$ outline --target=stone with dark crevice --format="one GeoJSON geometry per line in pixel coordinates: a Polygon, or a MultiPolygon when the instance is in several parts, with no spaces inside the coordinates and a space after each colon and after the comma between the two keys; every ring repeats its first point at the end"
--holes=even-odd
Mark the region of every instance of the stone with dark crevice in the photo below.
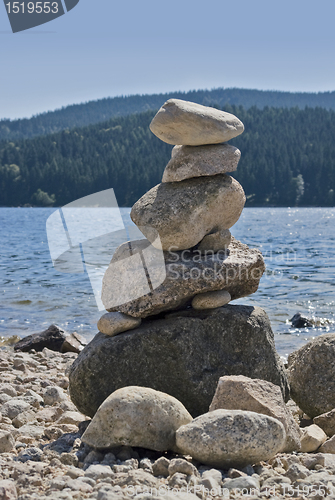
{"type": "Polygon", "coordinates": [[[185,308],[191,304],[192,300],[196,295],[219,290],[226,290],[230,295],[232,300],[250,295],[257,291],[260,279],[265,270],[264,260],[259,250],[250,248],[233,238],[229,248],[218,252],[208,251],[204,253],[198,249],[170,252],[164,252],[165,268],[163,263],[157,257],[152,259],[147,268],[152,283],[161,282],[149,294],[143,290],[143,264],[140,260],[137,268],[133,263],[130,274],[129,269],[129,257],[140,253],[144,254],[150,244],[148,240],[140,240],[131,242],[122,244],[116,251],[103,279],[102,290],[102,301],[106,310],[119,312],[137,318],[144,318],[168,311],[185,308]],[[128,302],[119,300],[120,296],[129,296],[129,289],[134,297],[138,297],[128,302]],[[167,276],[160,280],[162,269],[167,276]]]}

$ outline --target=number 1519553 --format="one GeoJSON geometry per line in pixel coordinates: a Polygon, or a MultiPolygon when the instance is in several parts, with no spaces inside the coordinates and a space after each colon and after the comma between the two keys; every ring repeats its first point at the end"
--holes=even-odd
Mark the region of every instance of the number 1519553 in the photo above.
{"type": "Polygon", "coordinates": [[[38,14],[43,13],[47,14],[50,13],[56,14],[59,10],[59,2],[46,1],[28,2],[27,4],[24,2],[20,3],[18,0],[13,2],[7,2],[6,6],[8,14],[29,13],[29,14],[36,13],[38,14]]]}

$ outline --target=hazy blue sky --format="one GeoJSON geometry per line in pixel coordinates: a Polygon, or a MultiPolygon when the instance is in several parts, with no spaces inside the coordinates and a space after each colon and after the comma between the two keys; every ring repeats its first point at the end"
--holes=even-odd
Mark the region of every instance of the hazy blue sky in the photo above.
{"type": "Polygon", "coordinates": [[[208,0],[204,1],[192,0],[80,0],[79,4],[67,14],[49,23],[29,31],[12,34],[4,5],[0,5],[0,67],[1,73],[0,118],[11,118],[27,116],[66,105],[108,96],[220,87],[235,87],[300,91],[316,91],[335,90],[335,1],[282,0],[278,2],[271,0],[208,0]]]}

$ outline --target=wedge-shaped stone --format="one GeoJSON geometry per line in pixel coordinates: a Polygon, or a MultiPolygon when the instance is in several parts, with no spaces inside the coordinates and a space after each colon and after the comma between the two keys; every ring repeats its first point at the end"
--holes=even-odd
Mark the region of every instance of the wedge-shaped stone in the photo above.
{"type": "Polygon", "coordinates": [[[82,437],[83,442],[95,448],[112,448],[120,445],[140,447],[158,451],[176,450],[175,441],[175,432],[180,426],[191,422],[192,418],[183,405],[175,398],[167,394],[144,387],[133,386],[120,389],[111,394],[100,407],[82,437]]]}
{"type": "Polygon", "coordinates": [[[281,450],[285,441],[285,432],[283,424],[274,418],[248,411],[218,409],[212,412],[199,416],[190,423],[178,428],[176,435],[176,444],[182,453],[188,455],[202,463],[210,466],[225,469],[232,467],[241,467],[268,460],[281,450]]]}
{"type": "MultiPolygon", "coordinates": [[[[190,305],[194,296],[202,293],[225,289],[230,295],[232,300],[255,293],[265,268],[263,257],[258,250],[252,249],[233,238],[228,249],[216,253],[209,251],[203,254],[200,250],[176,252],[164,252],[166,275],[165,281],[149,293],[141,293],[143,266],[140,258],[138,272],[133,266],[131,270],[132,286],[131,293],[136,299],[119,305],[118,299],[121,289],[129,285],[128,257],[141,251],[150,243],[146,240],[141,240],[129,243],[125,243],[117,249],[103,279],[102,290],[102,301],[106,309],[110,311],[118,311],[134,317],[141,318],[190,305]],[[114,276],[114,262],[118,262],[118,276],[114,276]],[[134,279],[138,274],[139,280],[134,279]]],[[[156,266],[154,260],[152,266],[148,265],[148,274],[154,284],[156,274],[161,273],[160,264],[156,266]]]]}
{"type": "Polygon", "coordinates": [[[163,174],[162,182],[175,182],[184,180],[189,178],[216,175],[236,171],[242,153],[234,146],[227,144],[216,144],[218,145],[196,146],[175,146],[172,151],[172,157],[167,165],[163,174]]]}
{"type": "Polygon", "coordinates": [[[155,390],[169,394],[179,400],[194,417],[207,412],[214,395],[220,376],[242,374],[248,377],[268,380],[281,388],[285,401],[288,397],[288,388],[285,370],[275,349],[273,334],[268,317],[261,308],[228,305],[218,309],[202,311],[189,310],[171,314],[165,319],[147,319],[135,330],[111,337],[99,333],[79,355],[70,368],[69,381],[69,389],[72,400],[80,412],[93,417],[98,408],[111,393],[122,387],[133,386],[150,387],[155,390]]]}
{"type": "Polygon", "coordinates": [[[159,184],[146,193],[136,202],[131,211],[131,218],[147,239],[155,246],[158,231],[160,238],[160,245],[163,250],[180,250],[192,248],[196,245],[209,233],[230,228],[238,221],[246,200],[242,186],[233,178],[225,174],[213,176],[192,178],[179,182],[159,184]]]}
{"type": "Polygon", "coordinates": [[[191,102],[177,99],[170,99],[163,105],[153,119],[150,125],[150,130],[160,139],[168,144],[179,145],[189,145],[193,146],[211,144],[216,144],[228,141],[233,138],[241,134],[244,130],[244,125],[237,117],[229,113],[214,108],[208,107],[191,102]]]}
{"type": "Polygon", "coordinates": [[[301,452],[305,453],[310,452],[314,452],[327,440],[327,436],[323,430],[315,424],[309,425],[311,426],[306,427],[302,430],[301,445],[301,452]]]}
{"type": "Polygon", "coordinates": [[[286,434],[286,438],[282,452],[288,453],[299,450],[301,446],[299,428],[285,404],[282,394],[279,387],[267,381],[258,379],[253,379],[241,375],[237,376],[225,376],[220,378],[218,384],[213,400],[210,406],[210,411],[222,409],[252,411],[256,413],[260,413],[278,419],[284,426],[286,434]]]}

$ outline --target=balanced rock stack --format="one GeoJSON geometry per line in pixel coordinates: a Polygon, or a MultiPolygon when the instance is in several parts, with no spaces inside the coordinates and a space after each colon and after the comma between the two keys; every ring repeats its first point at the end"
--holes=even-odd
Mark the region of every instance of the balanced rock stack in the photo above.
{"type": "Polygon", "coordinates": [[[238,375],[265,380],[279,386],[286,401],[289,393],[285,370],[275,350],[272,330],[266,313],[261,308],[227,304],[232,300],[255,293],[265,268],[261,253],[234,239],[228,230],[238,221],[245,203],[245,194],[240,184],[226,172],[236,171],[241,151],[226,142],[244,132],[244,126],[237,117],[222,111],[173,98],[165,103],[155,116],[150,126],[152,132],[163,141],[174,145],[171,158],[164,172],[162,182],[144,195],[132,208],[131,217],[146,239],[123,243],[116,251],[103,279],[102,300],[107,312],[98,322],[99,333],[77,358],[70,371],[70,391],[72,399],[81,412],[93,417],[99,407],[108,396],[118,389],[129,386],[142,386],[169,394],[181,402],[193,417],[206,413],[214,395],[219,378],[228,375],[238,375]],[[150,286],[149,293],[142,288],[143,263],[150,286]],[[141,264],[141,269],[131,267],[131,257],[141,264]],[[132,270],[131,285],[126,277],[132,270]],[[120,296],[129,300],[120,303],[120,296]]]}
{"type": "MultiPolygon", "coordinates": [[[[241,154],[239,150],[225,142],[242,133],[244,129],[242,122],[232,115],[219,110],[179,100],[171,99],[160,109],[150,125],[152,132],[162,140],[170,144],[179,144],[172,149],[172,157],[164,172],[162,183],[154,187],[135,203],[131,211],[131,218],[147,239],[125,243],[116,251],[103,280],[102,300],[107,310],[121,312],[134,318],[145,318],[166,311],[184,308],[192,304],[194,309],[209,309],[223,306],[231,300],[248,295],[256,291],[264,269],[264,262],[260,252],[251,249],[232,238],[229,229],[238,221],[245,203],[245,195],[241,185],[226,173],[236,170],[241,154]],[[124,277],[130,265],[126,257],[146,250],[151,244],[159,250],[164,250],[166,278],[160,286],[156,287],[148,294],[135,293],[138,298],[124,304],[113,306],[118,300],[121,288],[130,286],[124,277]],[[113,263],[124,260],[124,269],[116,276],[113,263]]],[[[122,316],[108,315],[98,323],[100,331],[108,335],[119,333],[122,326],[122,316]]],[[[157,257],[148,269],[152,284],[159,273],[160,261],[157,257]]],[[[138,326],[138,322],[124,318],[124,330],[138,326]]]]}

